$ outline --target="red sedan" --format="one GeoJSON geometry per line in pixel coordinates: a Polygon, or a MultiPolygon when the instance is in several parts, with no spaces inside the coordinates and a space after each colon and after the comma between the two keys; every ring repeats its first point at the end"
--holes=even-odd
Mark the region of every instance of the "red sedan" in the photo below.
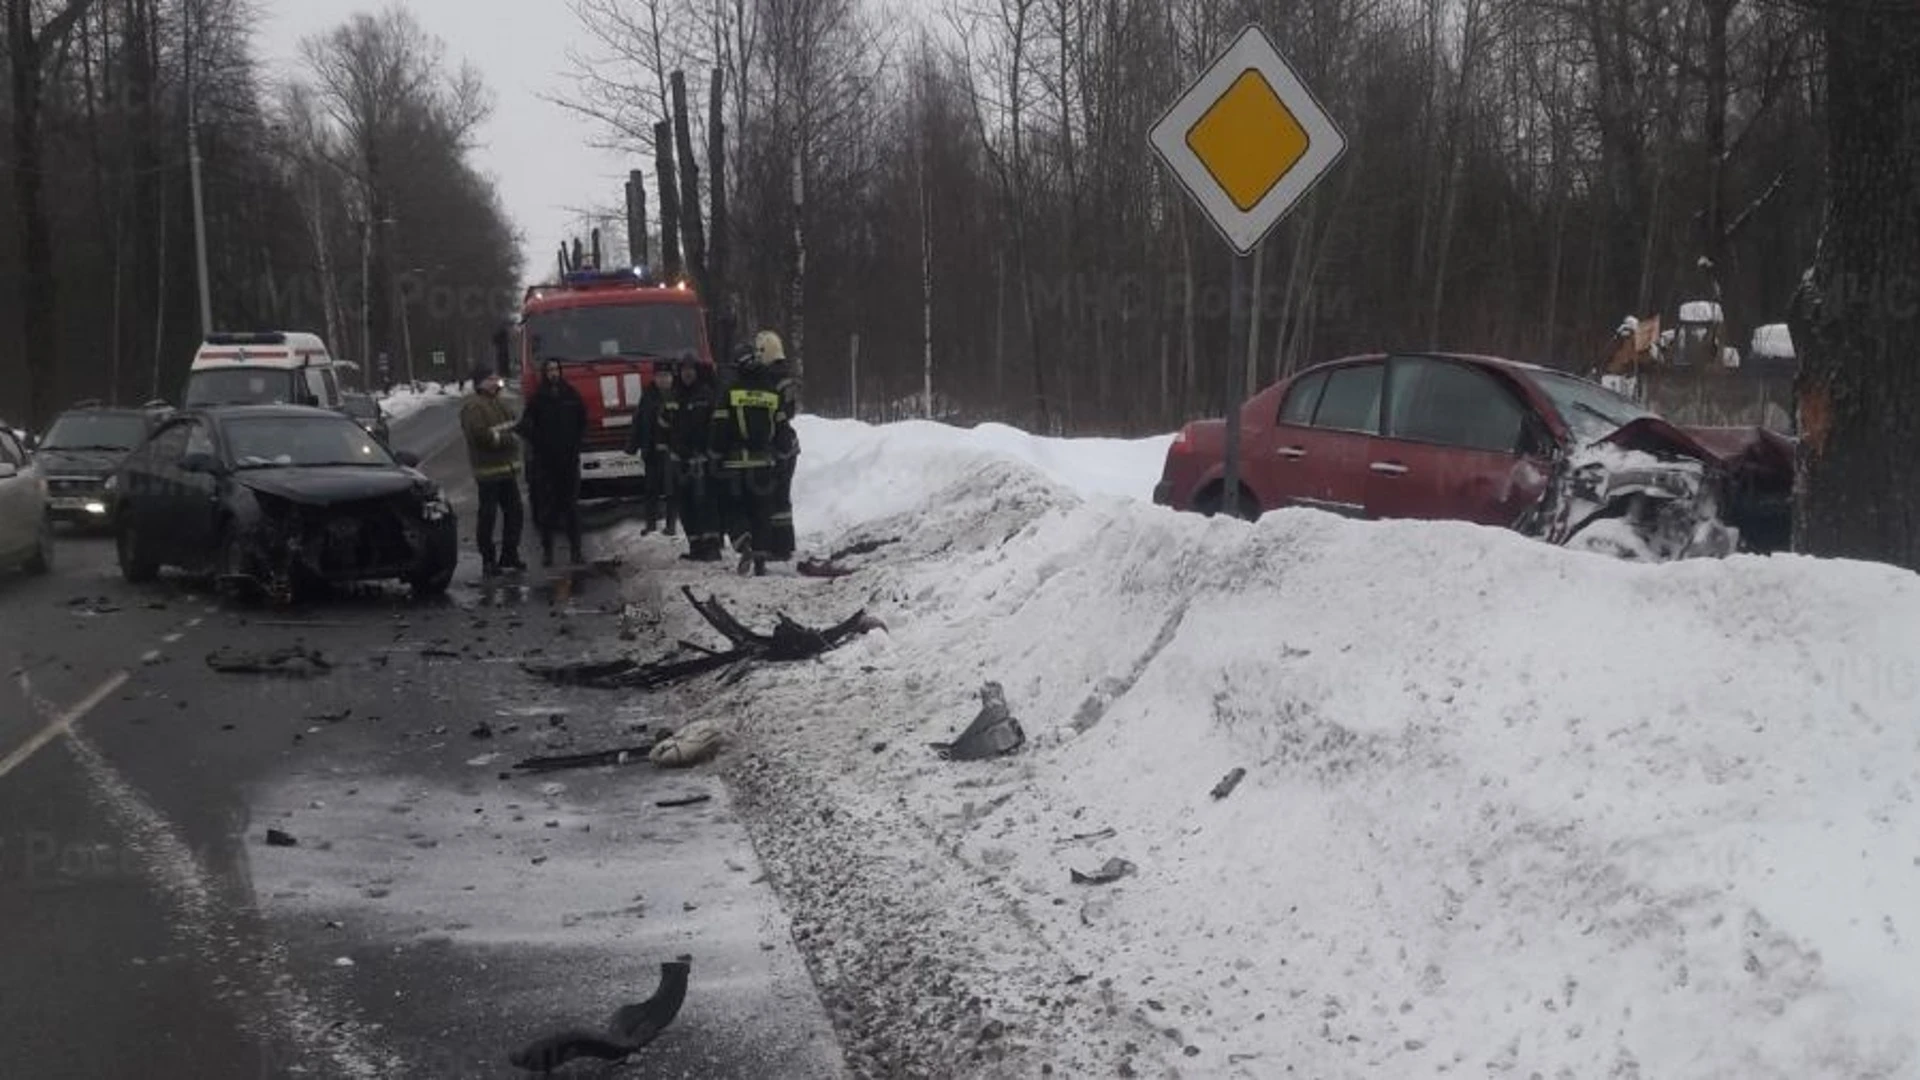
{"type": "MultiPolygon", "coordinates": [[[[1495,357],[1433,353],[1352,356],[1315,366],[1264,390],[1241,406],[1241,514],[1251,517],[1286,506],[1312,507],[1356,517],[1460,520],[1518,530],[1558,543],[1604,536],[1607,549],[1632,557],[1660,558],[1782,549],[1788,543],[1794,443],[1763,429],[1682,429],[1602,386],[1564,373],[1495,357]]],[[[1215,419],[1188,424],[1171,444],[1154,502],[1212,515],[1223,506],[1225,422],[1215,419]]]]}

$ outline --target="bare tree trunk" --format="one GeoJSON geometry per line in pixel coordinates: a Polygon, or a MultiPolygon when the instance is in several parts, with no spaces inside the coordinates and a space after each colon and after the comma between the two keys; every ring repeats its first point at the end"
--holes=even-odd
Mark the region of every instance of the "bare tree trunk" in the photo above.
{"type": "Polygon", "coordinates": [[[691,137],[688,101],[684,73],[676,69],[670,77],[674,139],[678,153],[680,201],[678,211],[684,259],[701,297],[708,305],[714,302],[706,264],[706,237],[700,203],[699,172],[691,137]]]}
{"type": "Polygon", "coordinates": [[[792,166],[792,221],[794,254],[793,273],[790,285],[790,316],[789,343],[794,376],[796,382],[804,380],[803,367],[807,257],[805,222],[805,163],[804,140],[796,142],[792,166]]]}
{"type": "Polygon", "coordinates": [[[726,147],[727,129],[724,118],[724,86],[722,70],[717,65],[711,73],[707,138],[710,216],[709,254],[707,265],[710,292],[707,301],[722,349],[729,351],[733,349],[739,315],[730,265],[731,244],[727,192],[726,147]]]}
{"type": "Polygon", "coordinates": [[[662,251],[662,271],[669,278],[679,278],[683,272],[679,240],[680,231],[678,186],[674,161],[672,123],[662,120],[654,126],[656,176],[660,207],[660,235],[662,251]]]}
{"type": "Polygon", "coordinates": [[[1920,347],[1920,189],[1920,44],[1920,22],[1903,6],[1852,1],[1823,7],[1827,46],[1828,201],[1826,226],[1812,270],[1797,299],[1791,330],[1801,363],[1796,388],[1800,435],[1794,529],[1796,550],[1817,556],[1877,560],[1920,571],[1920,384],[1912,368],[1920,347]]]}

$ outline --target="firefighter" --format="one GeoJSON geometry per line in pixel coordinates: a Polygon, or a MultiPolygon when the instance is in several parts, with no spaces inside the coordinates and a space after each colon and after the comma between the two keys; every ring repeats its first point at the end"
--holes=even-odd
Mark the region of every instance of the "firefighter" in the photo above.
{"type": "Polygon", "coordinates": [[[676,475],[680,522],[690,548],[681,558],[702,563],[720,560],[722,543],[716,505],[716,482],[710,466],[710,436],[716,397],[712,374],[689,355],[678,362],[670,451],[676,475]]]}
{"type": "Polygon", "coordinates": [[[733,535],[735,549],[741,553],[739,571],[763,577],[773,550],[775,531],[773,518],[778,492],[778,472],[775,455],[785,436],[783,429],[789,426],[775,374],[761,359],[759,348],[743,353],[737,362],[735,378],[724,396],[722,406],[714,410],[714,455],[724,478],[723,486],[740,531],[733,535]]]}
{"type": "Polygon", "coordinates": [[[674,537],[679,517],[672,441],[679,405],[674,389],[674,369],[663,363],[653,366],[650,383],[644,390],[635,414],[626,449],[627,455],[645,454],[646,482],[645,535],[655,532],[663,515],[665,520],[664,535],[674,537]]]}
{"type": "Polygon", "coordinates": [[[772,375],[786,421],[781,428],[775,447],[775,489],[770,517],[770,532],[765,545],[770,561],[785,562],[793,557],[796,543],[792,511],[792,484],[800,448],[793,422],[798,413],[798,386],[779,334],[766,329],[756,336],[755,350],[759,360],[772,375]]]}

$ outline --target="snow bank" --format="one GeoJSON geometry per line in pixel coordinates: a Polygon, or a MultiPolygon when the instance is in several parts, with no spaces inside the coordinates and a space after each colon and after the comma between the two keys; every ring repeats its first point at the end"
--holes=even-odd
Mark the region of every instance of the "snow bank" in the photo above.
{"type": "Polygon", "coordinates": [[[1920,577],[1870,564],[1750,556],[1645,567],[1551,547],[1507,532],[1454,523],[1363,523],[1292,509],[1246,524],[1174,514],[1113,493],[1150,484],[1158,463],[1120,484],[1120,450],[907,424],[875,429],[808,424],[795,501],[803,525],[894,538],[839,584],[773,578],[735,588],[741,609],[820,619],[866,603],[889,627],[803,668],[757,672],[731,692],[701,686],[704,707],[740,726],[752,803],[793,819],[764,825],[771,864],[832,877],[824,887],[789,879],[819,977],[832,992],[938,957],[954,974],[861,1031],[874,1046],[941,1038],[927,995],[944,991],[986,1004],[1001,1052],[1084,1075],[1161,1064],[1207,1076],[1480,1074],[1764,1078],[1920,1075],[1912,1018],[1920,1013],[1920,727],[1920,577]],[[964,728],[987,679],[999,681],[1031,741],[1019,755],[991,763],[939,763],[926,746],[964,728]],[[1106,887],[1069,882],[1117,856],[1138,872],[1106,887]],[[1247,776],[1225,800],[1209,791],[1236,767],[1247,776]]]}
{"type": "Polygon", "coordinates": [[[460,395],[458,388],[450,384],[427,382],[408,385],[399,383],[388,393],[375,396],[383,412],[391,422],[411,415],[433,404],[460,395]]]}
{"type": "Polygon", "coordinates": [[[1064,487],[1086,495],[1111,495],[1147,499],[1158,478],[1172,435],[1133,440],[1102,439],[1072,440],[1039,437],[996,423],[964,429],[928,421],[910,421],[878,426],[852,421],[802,415],[796,423],[802,451],[794,492],[799,527],[814,537],[831,536],[856,524],[924,506],[933,491],[975,475],[992,462],[1018,462],[1064,487]]]}

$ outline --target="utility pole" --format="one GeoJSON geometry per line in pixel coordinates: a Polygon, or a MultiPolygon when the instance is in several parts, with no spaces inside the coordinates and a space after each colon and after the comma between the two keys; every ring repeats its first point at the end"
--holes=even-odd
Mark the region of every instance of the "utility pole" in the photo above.
{"type": "Polygon", "coordinates": [[[195,61],[193,30],[196,13],[195,7],[190,4],[183,7],[185,22],[183,47],[186,73],[186,98],[190,175],[195,231],[199,313],[203,339],[213,332],[202,176],[202,169],[197,120],[196,86],[194,80],[195,61]]]}

